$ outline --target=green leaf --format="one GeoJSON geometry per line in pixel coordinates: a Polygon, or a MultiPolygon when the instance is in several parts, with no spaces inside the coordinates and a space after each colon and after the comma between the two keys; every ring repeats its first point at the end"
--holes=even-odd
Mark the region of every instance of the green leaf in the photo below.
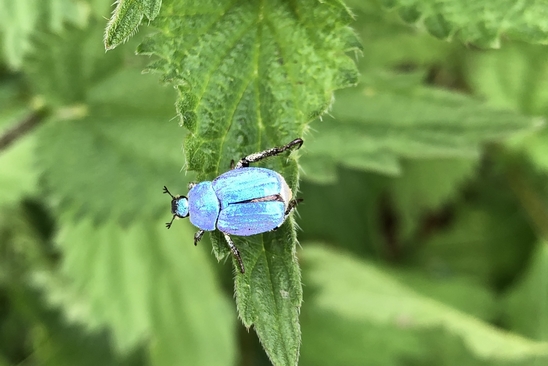
{"type": "MultiPolygon", "coordinates": [[[[500,51],[478,52],[468,52],[466,66],[466,76],[474,91],[496,106],[505,106],[526,114],[548,116],[548,91],[545,86],[548,81],[548,49],[544,47],[517,43],[509,43],[500,51]]],[[[542,132],[532,135],[523,136],[512,140],[509,146],[526,154],[540,172],[548,172],[548,133],[545,128],[542,132]]]]}
{"type": "Polygon", "coordinates": [[[548,299],[548,284],[545,282],[548,277],[548,247],[546,242],[540,242],[538,245],[531,258],[531,263],[522,277],[515,285],[507,295],[505,302],[505,320],[512,330],[516,331],[523,335],[534,339],[548,341],[548,310],[546,306],[548,299]]]}
{"type": "MultiPolygon", "coordinates": [[[[236,242],[245,266],[245,274],[237,273],[235,277],[235,288],[238,311],[243,323],[248,329],[252,324],[273,365],[296,365],[299,354],[300,340],[299,310],[302,300],[302,291],[300,273],[295,254],[295,246],[287,244],[296,242],[296,236],[293,222],[289,220],[275,232],[243,238],[238,238],[236,242]]],[[[221,235],[217,234],[213,246],[226,245],[221,235]]],[[[215,253],[222,252],[221,248],[216,248],[215,253]]],[[[235,262],[233,267],[238,268],[235,262]]]]}
{"type": "Polygon", "coordinates": [[[192,132],[187,138],[185,149],[189,169],[201,172],[199,178],[215,176],[229,166],[230,160],[262,149],[284,144],[303,134],[306,123],[326,110],[330,103],[333,90],[356,83],[357,73],[354,63],[344,52],[358,48],[357,40],[347,25],[352,20],[348,10],[336,1],[318,2],[311,0],[301,0],[290,4],[282,1],[257,2],[239,1],[226,1],[222,4],[199,1],[180,2],[164,1],[161,13],[152,24],[160,31],[140,46],[139,53],[156,55],[160,58],[148,69],[159,72],[179,87],[178,111],[183,124],[192,132]]]}
{"type": "Polygon", "coordinates": [[[548,43],[548,24],[545,20],[545,16],[548,12],[548,6],[543,2],[524,2],[516,0],[484,0],[480,1],[442,0],[431,1],[409,0],[382,0],[383,5],[390,9],[395,9],[404,21],[421,25],[433,36],[446,40],[457,39],[464,43],[472,43],[484,47],[498,48],[502,37],[525,41],[533,43],[548,43]]]}
{"type": "MultiPolygon", "coordinates": [[[[105,55],[103,47],[97,42],[97,38],[101,36],[102,29],[98,21],[91,21],[88,27],[84,28],[67,27],[66,31],[59,34],[52,34],[44,33],[37,36],[33,44],[34,49],[25,60],[23,67],[26,77],[34,92],[44,98],[47,105],[51,107],[66,107],[86,103],[92,88],[119,71],[123,64],[122,53],[110,53],[105,55]]],[[[69,118],[71,110],[62,110],[58,113],[64,118],[69,118]]]]}
{"type": "MultiPolygon", "coordinates": [[[[196,1],[179,2],[171,0],[163,2],[161,13],[152,24],[159,31],[140,46],[139,53],[159,57],[148,69],[160,73],[179,88],[177,110],[183,124],[191,132],[186,139],[185,148],[188,169],[198,171],[198,179],[212,178],[228,169],[231,159],[237,160],[250,153],[285,144],[302,135],[308,122],[325,111],[330,104],[333,90],[354,84],[358,78],[354,61],[344,53],[359,48],[356,37],[347,26],[352,19],[348,10],[338,1],[317,2],[312,0],[255,2],[239,1],[210,2],[196,1]]],[[[277,232],[248,239],[235,238],[235,244],[243,254],[244,263],[249,268],[245,275],[236,277],[236,293],[240,315],[246,326],[254,326],[272,362],[278,365],[293,365],[297,363],[300,335],[297,319],[302,295],[299,282],[299,270],[293,255],[296,243],[292,218],[277,232]]],[[[285,177],[293,191],[297,192],[297,166],[294,160],[271,159],[266,165],[277,170],[285,177]]],[[[216,256],[222,257],[228,253],[224,240],[214,240],[216,256]]]]}
{"type": "Polygon", "coordinates": [[[391,197],[397,209],[398,216],[401,220],[402,237],[407,237],[414,232],[417,226],[427,212],[440,209],[442,205],[454,200],[462,185],[475,173],[478,163],[477,159],[424,159],[420,160],[403,160],[402,165],[402,175],[390,180],[390,191],[391,197]]]}
{"type": "Polygon", "coordinates": [[[376,1],[346,0],[347,5],[352,8],[357,20],[352,26],[360,37],[366,57],[361,57],[358,61],[361,73],[366,74],[379,68],[395,67],[400,69],[403,65],[409,67],[421,65],[427,66],[434,65],[438,67],[454,60],[453,56],[455,51],[460,49],[460,45],[439,40],[423,32],[418,32],[401,21],[397,15],[392,12],[388,12],[376,1]]]}
{"type": "Polygon", "coordinates": [[[369,321],[375,324],[401,324],[408,328],[425,329],[443,328],[447,333],[459,336],[470,351],[480,358],[503,361],[517,361],[533,357],[546,357],[548,353],[548,343],[533,341],[498,329],[439,302],[418,294],[384,273],[373,265],[310,243],[304,246],[306,249],[302,251],[302,259],[306,264],[305,279],[308,284],[315,289],[315,302],[319,308],[336,313],[349,319],[360,321],[369,321]]]}
{"type": "Polygon", "coordinates": [[[83,117],[74,116],[68,119],[52,118],[40,132],[40,141],[38,147],[38,156],[45,184],[52,197],[65,208],[77,207],[79,215],[91,216],[97,221],[115,220],[126,224],[137,218],[156,218],[160,213],[169,213],[169,200],[162,193],[162,186],[175,187],[177,192],[185,187],[189,177],[180,175],[183,159],[180,149],[181,139],[178,134],[177,127],[168,123],[171,107],[169,103],[172,93],[169,89],[159,87],[153,77],[142,78],[136,70],[128,69],[115,75],[91,90],[84,112],[90,113],[83,117]]]}
{"type": "Polygon", "coordinates": [[[171,231],[166,230],[162,219],[151,222],[136,219],[131,225],[124,229],[112,221],[97,226],[89,219],[74,221],[70,214],[63,215],[57,242],[63,254],[62,273],[69,281],[64,288],[65,295],[45,281],[49,303],[65,306],[73,319],[95,328],[106,326],[111,327],[117,349],[122,352],[127,352],[145,340],[149,340],[148,346],[152,363],[159,365],[187,364],[200,365],[225,365],[234,363],[233,318],[229,303],[217,286],[212,268],[205,251],[192,246],[192,230],[189,224],[174,225],[171,231]],[[74,303],[74,295],[81,301],[74,303]]]}
{"type": "Polygon", "coordinates": [[[31,49],[31,37],[39,26],[45,21],[46,28],[57,33],[63,29],[63,23],[67,21],[76,26],[84,26],[87,22],[89,11],[89,6],[86,2],[79,0],[20,0],[16,1],[8,0],[0,0],[0,34],[3,39],[4,53],[9,66],[15,69],[19,69],[25,56],[31,49]]]}
{"type": "Polygon", "coordinates": [[[421,75],[391,76],[376,74],[368,77],[358,88],[342,91],[337,94],[337,101],[332,112],[333,116],[314,125],[319,134],[307,140],[307,152],[302,159],[307,178],[319,181],[329,181],[333,175],[317,174],[313,168],[318,165],[320,160],[326,165],[342,164],[348,167],[393,175],[400,174],[401,170],[398,159],[402,157],[411,159],[440,158],[473,158],[479,156],[479,147],[482,142],[505,138],[517,132],[530,130],[539,126],[542,120],[538,118],[528,117],[510,111],[494,108],[464,95],[435,88],[419,85],[421,75]]]}
{"type": "Polygon", "coordinates": [[[130,38],[136,32],[145,15],[149,21],[154,20],[160,11],[162,0],[117,0],[115,9],[105,31],[104,44],[106,50],[113,49],[130,38]]]}

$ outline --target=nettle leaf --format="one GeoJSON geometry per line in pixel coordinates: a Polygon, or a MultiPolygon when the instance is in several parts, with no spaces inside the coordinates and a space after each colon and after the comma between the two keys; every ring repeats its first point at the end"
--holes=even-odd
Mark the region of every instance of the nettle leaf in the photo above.
{"type": "Polygon", "coordinates": [[[161,30],[140,46],[139,53],[156,55],[160,58],[148,69],[160,72],[179,87],[178,109],[182,122],[192,133],[188,136],[185,146],[189,170],[199,171],[200,178],[213,177],[228,168],[230,160],[262,149],[284,144],[302,135],[306,123],[326,110],[330,103],[333,90],[354,84],[357,80],[357,71],[353,62],[344,52],[357,49],[357,40],[347,25],[351,20],[350,13],[337,1],[319,3],[314,0],[302,0],[291,4],[281,1],[259,3],[244,1],[227,1],[222,4],[212,2],[194,1],[181,2],[172,0],[164,2],[160,16],[151,24],[161,30]]]}
{"type": "Polygon", "coordinates": [[[442,303],[417,293],[369,263],[356,260],[348,256],[309,243],[301,253],[304,264],[306,262],[305,278],[307,282],[315,291],[314,303],[319,308],[359,322],[370,322],[377,325],[403,325],[408,329],[441,329],[462,339],[466,347],[475,355],[485,360],[502,361],[517,361],[548,356],[548,343],[534,341],[503,331],[442,303]]]}
{"type": "Polygon", "coordinates": [[[44,183],[51,195],[61,204],[61,208],[77,207],[79,216],[93,216],[96,221],[115,220],[126,224],[138,217],[156,218],[163,213],[168,213],[169,201],[161,192],[163,184],[178,190],[185,188],[188,180],[179,173],[183,165],[183,157],[180,150],[181,139],[177,134],[177,127],[169,124],[171,106],[169,102],[172,92],[168,89],[162,89],[153,78],[140,78],[137,70],[128,69],[112,77],[91,90],[87,100],[89,104],[83,107],[83,114],[63,119],[61,115],[51,119],[41,131],[38,149],[38,159],[43,170],[44,183]]]}
{"type": "Polygon", "coordinates": [[[428,1],[412,0],[381,0],[382,4],[390,9],[396,9],[401,18],[406,22],[423,25],[429,33],[439,38],[449,40],[455,38],[466,43],[472,43],[480,46],[496,48],[500,47],[500,39],[504,36],[512,39],[521,40],[533,43],[548,43],[548,24],[545,19],[548,12],[548,5],[543,2],[524,2],[517,0],[495,0],[473,1],[447,0],[428,1]]]}
{"type": "Polygon", "coordinates": [[[543,119],[524,116],[514,112],[492,107],[461,94],[420,85],[420,75],[387,76],[378,73],[371,75],[356,88],[338,92],[337,101],[332,112],[333,117],[315,124],[316,135],[308,139],[307,152],[302,161],[307,178],[322,182],[331,182],[335,177],[334,171],[336,164],[342,164],[349,167],[397,176],[401,171],[399,158],[419,159],[430,158],[474,158],[478,156],[481,143],[505,138],[517,132],[534,129],[542,125],[543,119]],[[323,164],[323,170],[314,169],[323,164]]]}
{"type": "Polygon", "coordinates": [[[162,0],[117,0],[115,9],[105,31],[104,44],[107,50],[113,49],[130,38],[136,32],[145,15],[149,21],[153,20],[159,13],[162,4],[162,0]]]}
{"type": "Polygon", "coordinates": [[[32,87],[41,93],[54,110],[39,132],[38,152],[37,157],[45,188],[55,202],[61,204],[60,208],[76,208],[79,216],[92,216],[96,222],[110,220],[126,223],[137,217],[155,218],[168,210],[169,201],[161,192],[163,186],[185,188],[188,180],[179,174],[184,163],[180,146],[183,138],[177,135],[177,126],[167,123],[173,116],[172,98],[174,94],[171,88],[160,86],[153,76],[140,77],[137,68],[122,68],[122,57],[114,53],[105,55],[101,45],[96,42],[102,31],[101,27],[93,27],[86,30],[74,31],[66,35],[40,38],[38,49],[47,48],[49,57],[32,57],[25,65],[32,87]],[[89,45],[94,38],[96,47],[79,47],[75,45],[89,45]]]}
{"type": "Polygon", "coordinates": [[[63,28],[63,23],[67,22],[80,27],[85,25],[87,21],[89,13],[89,6],[85,1],[79,0],[20,0],[16,1],[8,0],[0,0],[0,34],[2,38],[3,51],[7,62],[9,66],[15,69],[19,69],[22,65],[23,59],[28,52],[32,49],[31,41],[31,37],[38,27],[43,24],[49,30],[56,32],[60,32],[63,28]]]}
{"type": "Polygon", "coordinates": [[[71,308],[73,302],[64,303],[75,296],[84,300],[85,307],[78,306],[79,313],[71,312],[75,319],[94,328],[107,325],[112,329],[116,347],[121,352],[127,352],[143,341],[148,340],[148,347],[152,363],[160,365],[186,364],[199,365],[221,365],[232,364],[235,359],[233,329],[234,323],[229,302],[216,285],[213,269],[205,251],[194,247],[191,240],[193,233],[188,223],[176,225],[169,232],[163,225],[164,220],[153,221],[136,219],[128,226],[124,228],[112,221],[97,225],[89,217],[76,221],[71,211],[62,214],[57,242],[64,255],[61,273],[71,279],[72,297],[58,296],[58,291],[48,292],[50,302],[71,308]]]}
{"type": "MultiPolygon", "coordinates": [[[[358,78],[354,61],[344,53],[358,49],[358,40],[347,25],[352,19],[348,10],[338,1],[319,2],[315,0],[254,2],[242,1],[172,1],[164,1],[160,14],[151,24],[159,31],[140,46],[139,53],[159,57],[148,69],[160,73],[179,88],[177,110],[183,124],[190,131],[185,144],[187,168],[198,172],[198,179],[210,179],[227,170],[232,159],[237,160],[250,153],[285,144],[304,133],[307,123],[325,111],[330,104],[333,90],[354,84],[358,78]]],[[[294,254],[296,242],[292,218],[281,229],[274,233],[247,238],[235,238],[235,243],[243,254],[244,262],[249,268],[245,275],[236,277],[236,294],[241,318],[246,326],[254,326],[273,364],[293,365],[297,363],[300,335],[297,319],[302,296],[299,273],[294,254]]],[[[293,191],[297,193],[298,183],[297,165],[294,160],[286,161],[285,157],[270,159],[265,165],[278,171],[285,177],[293,191]]],[[[227,246],[213,235],[216,256],[222,257],[228,254],[227,246]]]]}

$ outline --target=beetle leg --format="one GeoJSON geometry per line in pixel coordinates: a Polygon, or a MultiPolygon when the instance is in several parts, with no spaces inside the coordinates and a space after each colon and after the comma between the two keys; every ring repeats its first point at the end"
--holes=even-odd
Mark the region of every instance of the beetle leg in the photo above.
{"type": "Polygon", "coordinates": [[[297,198],[299,199],[294,199],[290,201],[287,208],[285,212],[285,217],[287,217],[295,208],[299,203],[303,202],[303,199],[301,198],[297,198]]]}
{"type": "Polygon", "coordinates": [[[241,168],[248,167],[250,163],[254,163],[266,158],[280,154],[295,147],[298,149],[302,146],[303,142],[302,138],[298,138],[285,145],[280,147],[276,147],[259,152],[251,154],[243,158],[236,164],[234,168],[237,169],[241,168]]]}
{"type": "Polygon", "coordinates": [[[195,186],[196,186],[197,183],[193,182],[189,182],[187,187],[189,191],[191,189],[195,186]]]}
{"type": "Polygon", "coordinates": [[[194,236],[194,245],[196,246],[201,239],[204,233],[204,230],[199,230],[194,236]]]}
{"type": "MultiPolygon", "coordinates": [[[[290,201],[284,215],[285,215],[284,220],[285,221],[289,215],[296,207],[299,203],[303,202],[303,199],[299,198],[300,199],[295,199],[290,201]]],[[[274,228],[270,231],[275,231],[279,229],[280,226],[278,226],[274,228]]]]}
{"type": "Polygon", "coordinates": [[[235,167],[235,162],[232,158],[230,164],[230,170],[233,170],[235,167]]]}
{"type": "Polygon", "coordinates": [[[239,252],[237,248],[235,246],[232,240],[228,234],[224,233],[223,234],[232,253],[237,260],[239,264],[241,273],[245,273],[245,270],[244,265],[239,252]]]}

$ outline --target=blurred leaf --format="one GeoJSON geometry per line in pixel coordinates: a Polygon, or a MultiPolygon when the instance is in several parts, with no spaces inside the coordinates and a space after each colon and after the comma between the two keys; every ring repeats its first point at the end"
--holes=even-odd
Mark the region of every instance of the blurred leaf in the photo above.
{"type": "Polygon", "coordinates": [[[390,9],[396,9],[403,20],[412,23],[420,23],[430,33],[438,38],[450,40],[455,38],[465,43],[472,43],[480,46],[498,48],[501,36],[527,41],[533,43],[548,43],[548,26],[545,21],[545,17],[548,12],[548,6],[543,2],[526,3],[515,0],[486,0],[470,2],[458,0],[440,0],[427,2],[416,0],[381,0],[384,6],[390,9]]]}
{"type": "Polygon", "coordinates": [[[331,180],[333,175],[317,174],[312,168],[318,164],[310,161],[320,159],[324,165],[340,164],[357,169],[369,170],[392,175],[400,174],[399,158],[404,157],[412,159],[425,158],[469,158],[478,156],[480,143],[507,137],[517,132],[532,129],[539,126],[541,119],[519,115],[514,112],[492,108],[464,95],[419,85],[420,79],[416,76],[394,76],[390,77],[378,75],[363,81],[360,87],[339,92],[333,112],[334,117],[316,124],[317,135],[307,140],[307,153],[302,160],[307,178],[324,182],[331,180]]]}
{"type": "MultiPolygon", "coordinates": [[[[548,82],[548,48],[543,46],[537,46],[515,43],[506,45],[498,52],[469,52],[466,67],[466,74],[470,83],[476,92],[488,100],[492,105],[507,106],[524,113],[548,116],[548,90],[546,86],[548,82]]],[[[541,133],[523,137],[512,142],[512,147],[523,151],[531,160],[540,171],[548,172],[548,133],[545,128],[541,133]]]]}
{"type": "Polygon", "coordinates": [[[510,280],[514,273],[523,267],[523,263],[528,254],[528,250],[534,238],[525,216],[516,206],[501,201],[501,204],[492,203],[492,207],[471,206],[458,208],[454,214],[455,218],[448,230],[437,233],[427,240],[426,245],[417,255],[417,259],[421,266],[425,266],[442,273],[458,273],[465,274],[482,283],[493,284],[497,286],[503,286],[510,280]]]}
{"type": "Polygon", "coordinates": [[[339,365],[350,366],[370,365],[381,366],[399,366],[403,364],[402,359],[418,358],[426,353],[415,331],[401,327],[386,325],[381,325],[346,317],[336,312],[316,306],[313,294],[306,294],[307,302],[302,314],[303,342],[300,366],[335,366],[339,365]]]}
{"type": "Polygon", "coordinates": [[[89,218],[78,221],[64,215],[57,241],[64,255],[62,272],[70,281],[67,287],[60,287],[48,281],[41,283],[47,290],[50,303],[65,306],[73,319],[95,328],[107,325],[112,329],[117,349],[125,353],[146,340],[150,340],[149,347],[152,363],[159,365],[187,364],[204,365],[226,365],[234,362],[233,317],[227,300],[216,286],[212,269],[203,250],[199,250],[192,245],[192,231],[189,224],[176,225],[168,232],[162,222],[136,220],[124,230],[112,221],[96,226],[89,218]],[[76,302],[72,300],[75,295],[84,301],[76,302]]]}
{"type": "Polygon", "coordinates": [[[77,207],[80,215],[92,216],[97,221],[115,220],[123,223],[132,222],[136,217],[156,218],[159,214],[168,212],[169,200],[161,194],[162,186],[186,188],[187,179],[179,174],[183,163],[183,157],[180,151],[181,138],[177,133],[177,126],[168,125],[170,91],[159,87],[152,77],[140,78],[135,70],[128,69],[114,76],[90,91],[86,109],[89,114],[83,118],[73,117],[69,119],[52,118],[41,132],[38,155],[46,185],[52,196],[66,207],[77,207]]]}
{"type": "Polygon", "coordinates": [[[466,62],[466,77],[476,93],[487,99],[492,105],[509,108],[529,114],[548,115],[548,92],[544,87],[548,79],[548,48],[544,46],[532,45],[517,43],[508,43],[501,50],[491,51],[468,51],[466,62]]]}
{"type": "Polygon", "coordinates": [[[105,31],[104,43],[107,50],[112,49],[124,42],[136,32],[144,17],[151,21],[158,15],[161,7],[162,0],[116,0],[116,7],[108,24],[105,31]]]}
{"type": "Polygon", "coordinates": [[[306,249],[302,251],[303,264],[309,269],[305,273],[305,281],[315,289],[315,302],[320,309],[334,312],[344,317],[358,321],[368,321],[380,325],[384,324],[419,329],[435,329],[440,327],[449,333],[461,337],[469,350],[481,358],[496,360],[519,360],[537,356],[543,357],[548,356],[548,343],[537,342],[504,332],[439,302],[418,294],[372,265],[310,243],[304,246],[306,249]]]}
{"type": "MultiPolygon", "coordinates": [[[[69,105],[86,102],[93,87],[107,79],[117,72],[124,66],[122,53],[110,53],[105,55],[103,46],[96,40],[101,36],[102,28],[98,21],[91,21],[88,27],[82,28],[67,27],[65,31],[58,34],[43,33],[36,36],[33,43],[34,49],[25,60],[24,67],[25,75],[34,92],[40,95],[50,107],[65,107],[69,105]]],[[[108,94],[107,90],[102,93],[108,94]]]]}
{"type": "Polygon", "coordinates": [[[356,20],[352,25],[360,37],[365,57],[361,57],[358,61],[360,71],[364,74],[376,69],[382,69],[405,66],[409,67],[437,65],[451,61],[451,54],[455,49],[459,49],[460,45],[442,41],[407,25],[394,12],[387,12],[378,1],[347,0],[345,2],[355,14],[356,20]]]}
{"type": "Polygon", "coordinates": [[[167,121],[173,116],[171,99],[173,95],[169,88],[162,88],[152,76],[140,77],[136,69],[128,68],[122,69],[121,58],[113,53],[106,56],[101,46],[81,49],[73,47],[79,43],[95,42],[101,31],[100,27],[95,26],[83,31],[77,31],[57,37],[46,37],[41,46],[49,50],[49,57],[35,58],[27,63],[26,70],[33,78],[33,86],[44,93],[47,99],[58,107],[39,134],[38,157],[45,185],[53,198],[64,207],[77,207],[80,215],[89,215],[99,222],[111,219],[127,223],[137,216],[155,218],[162,212],[166,212],[170,201],[160,193],[163,185],[184,187],[187,180],[178,175],[183,165],[183,156],[180,150],[182,139],[177,133],[177,126],[170,125],[167,121]]]}
{"type": "Polygon", "coordinates": [[[335,244],[339,243],[348,249],[358,254],[378,258],[383,252],[382,245],[383,241],[380,232],[379,203],[389,183],[386,177],[367,172],[339,167],[333,172],[339,178],[334,184],[317,184],[307,180],[302,182],[300,195],[305,201],[298,206],[300,232],[299,237],[301,241],[319,240],[335,244]]]}
{"type": "Polygon", "coordinates": [[[58,32],[63,29],[63,23],[67,21],[77,26],[82,26],[86,24],[89,13],[89,6],[85,1],[79,0],[0,0],[0,34],[3,38],[4,53],[9,66],[15,69],[20,69],[24,57],[32,48],[30,40],[33,34],[42,23],[51,31],[58,32]]]}
{"type": "Polygon", "coordinates": [[[482,285],[463,276],[454,275],[450,275],[433,271],[428,272],[423,269],[395,268],[386,272],[403,284],[411,288],[418,293],[429,297],[482,320],[489,321],[494,320],[497,310],[497,305],[495,295],[488,286],[482,285]]]}
{"type": "Polygon", "coordinates": [[[418,225],[428,211],[439,210],[440,206],[455,198],[464,181],[471,178],[476,169],[478,162],[474,159],[424,159],[422,160],[403,160],[402,165],[403,176],[393,178],[390,182],[390,192],[398,213],[398,217],[401,221],[401,237],[406,238],[415,231],[418,225]]]}
{"type": "Polygon", "coordinates": [[[547,305],[548,301],[548,247],[546,242],[541,242],[531,256],[531,262],[524,275],[515,285],[508,294],[505,302],[506,322],[512,330],[516,331],[525,336],[544,341],[548,340],[548,309],[547,305]]]}

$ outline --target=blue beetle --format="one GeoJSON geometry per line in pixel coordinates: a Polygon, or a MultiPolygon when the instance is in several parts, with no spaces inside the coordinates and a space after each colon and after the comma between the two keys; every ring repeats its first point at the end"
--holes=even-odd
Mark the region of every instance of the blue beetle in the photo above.
{"type": "Polygon", "coordinates": [[[285,180],[279,173],[265,168],[249,167],[249,163],[254,163],[268,157],[277,155],[294,148],[299,149],[304,142],[300,137],[285,145],[280,147],[276,147],[244,157],[235,165],[231,163],[232,169],[211,181],[189,184],[188,196],[173,196],[164,185],[164,192],[172,196],[171,205],[172,220],[165,225],[169,230],[175,218],[182,218],[189,217],[192,224],[200,229],[194,236],[194,244],[197,245],[205,231],[213,231],[217,229],[222,232],[232,253],[240,265],[241,274],[246,272],[239,252],[229,235],[249,236],[277,229],[285,220],[291,212],[302,199],[292,199],[292,192],[285,180]]]}

